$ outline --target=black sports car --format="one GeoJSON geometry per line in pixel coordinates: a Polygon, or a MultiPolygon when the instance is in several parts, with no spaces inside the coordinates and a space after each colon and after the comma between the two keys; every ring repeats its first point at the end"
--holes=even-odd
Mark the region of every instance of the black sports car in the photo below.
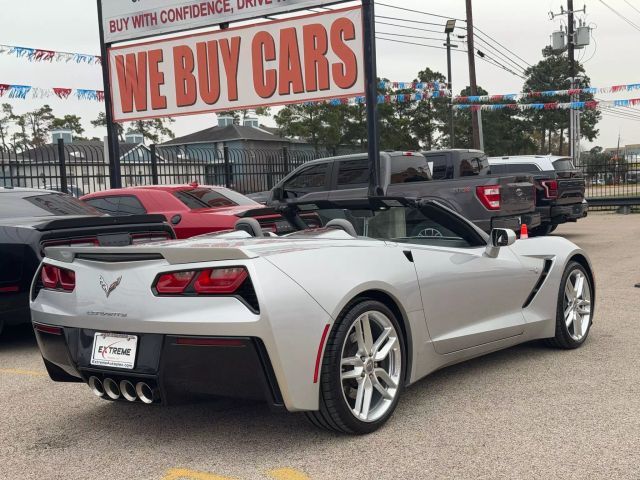
{"type": "Polygon", "coordinates": [[[0,188],[0,333],[5,325],[12,325],[30,322],[28,291],[43,255],[44,248],[48,246],[80,246],[85,245],[120,246],[172,239],[176,236],[162,215],[139,215],[124,217],[111,217],[102,214],[88,205],[66,194],[38,189],[12,188],[0,188]]]}

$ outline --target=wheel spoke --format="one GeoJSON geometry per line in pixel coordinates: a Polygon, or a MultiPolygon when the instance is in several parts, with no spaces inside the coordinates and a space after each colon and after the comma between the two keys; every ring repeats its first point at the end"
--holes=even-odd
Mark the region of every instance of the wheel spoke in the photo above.
{"type": "Polygon", "coordinates": [[[363,371],[363,367],[357,367],[352,370],[342,372],[341,377],[343,381],[352,379],[356,379],[361,377],[363,371]]]}
{"type": "Polygon", "coordinates": [[[584,291],[584,277],[583,275],[579,273],[576,277],[574,291],[574,298],[582,298],[584,291]]]}
{"type": "Polygon", "coordinates": [[[357,356],[352,357],[343,358],[340,365],[344,366],[349,366],[362,367],[363,363],[361,358],[357,356]]]}
{"type": "Polygon", "coordinates": [[[385,345],[376,353],[374,357],[374,361],[378,362],[384,360],[389,354],[389,353],[396,344],[397,342],[397,337],[389,337],[389,338],[385,345]]]}
{"type": "Polygon", "coordinates": [[[376,378],[380,379],[386,384],[388,388],[397,388],[397,384],[390,376],[387,372],[387,371],[381,368],[377,368],[374,372],[376,378]]]}
{"type": "Polygon", "coordinates": [[[376,390],[382,395],[382,397],[388,400],[392,400],[393,399],[393,395],[379,382],[377,378],[373,378],[373,385],[376,390]]]}
{"type": "Polygon", "coordinates": [[[386,327],[382,332],[378,338],[373,345],[371,353],[374,357],[382,345],[389,336],[391,331],[391,327],[386,327]]]}
{"type": "MultiPolygon", "coordinates": [[[[566,321],[568,317],[569,317],[573,309],[572,305],[568,305],[565,310],[564,313],[564,317],[566,321]]],[[[567,326],[569,325],[567,322],[567,326]]]]}
{"type": "Polygon", "coordinates": [[[573,315],[573,319],[574,335],[579,338],[583,336],[582,329],[582,319],[578,317],[578,316],[574,311],[573,315]]]}
{"type": "Polygon", "coordinates": [[[369,377],[365,377],[362,381],[359,382],[356,399],[354,411],[356,415],[363,419],[367,419],[370,409],[373,390],[373,386],[371,381],[369,377]]]}
{"type": "Polygon", "coordinates": [[[574,321],[575,317],[574,310],[570,307],[565,315],[565,323],[567,327],[568,329],[574,321]]]}
{"type": "Polygon", "coordinates": [[[582,300],[578,305],[577,310],[578,314],[583,315],[589,314],[591,313],[590,302],[589,300],[582,300]]]}
{"type": "Polygon", "coordinates": [[[570,280],[571,279],[568,279],[565,285],[565,297],[570,301],[574,299],[575,297],[575,292],[570,280]]]}
{"type": "Polygon", "coordinates": [[[354,325],[355,329],[355,335],[358,347],[358,353],[362,355],[368,354],[367,353],[363,332],[361,320],[357,320],[354,325]]]}
{"type": "Polygon", "coordinates": [[[373,346],[373,340],[371,328],[371,322],[368,314],[362,316],[361,320],[362,322],[362,327],[365,350],[367,354],[371,354],[373,346]]]}

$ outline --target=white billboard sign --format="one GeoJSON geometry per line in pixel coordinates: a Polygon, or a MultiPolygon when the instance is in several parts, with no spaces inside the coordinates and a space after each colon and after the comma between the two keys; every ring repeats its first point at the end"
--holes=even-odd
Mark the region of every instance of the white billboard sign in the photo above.
{"type": "Polygon", "coordinates": [[[304,9],[329,5],[346,1],[346,0],[184,0],[102,0],[102,11],[105,43],[110,43],[204,27],[304,9]]]}
{"type": "Polygon", "coordinates": [[[276,105],[362,95],[365,91],[362,10],[360,6],[258,24],[110,48],[108,53],[114,121],[128,121],[141,119],[255,108],[259,106],[276,105]]]}

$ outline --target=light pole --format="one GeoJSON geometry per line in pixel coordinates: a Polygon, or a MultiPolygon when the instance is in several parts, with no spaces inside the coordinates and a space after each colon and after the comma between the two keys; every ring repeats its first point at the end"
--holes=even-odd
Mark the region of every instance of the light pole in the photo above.
{"type": "Polygon", "coordinates": [[[450,99],[449,113],[450,133],[450,148],[454,149],[454,121],[453,100],[452,79],[451,56],[451,49],[452,45],[450,39],[450,35],[455,29],[456,20],[451,19],[446,22],[445,28],[447,53],[447,72],[448,78],[447,80],[450,91],[451,98],[450,99]]]}

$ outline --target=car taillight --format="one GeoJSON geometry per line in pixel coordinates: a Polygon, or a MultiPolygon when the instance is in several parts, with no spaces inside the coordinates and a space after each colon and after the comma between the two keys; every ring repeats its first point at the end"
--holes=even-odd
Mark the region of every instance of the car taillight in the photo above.
{"type": "Polygon", "coordinates": [[[153,287],[159,295],[227,295],[235,293],[244,283],[250,277],[245,267],[221,267],[219,268],[210,268],[194,271],[188,271],[170,272],[162,274],[158,277],[153,287]]]}
{"type": "Polygon", "coordinates": [[[41,280],[45,289],[58,290],[62,290],[68,292],[72,292],[75,288],[76,283],[75,278],[75,272],[71,270],[66,269],[47,264],[44,264],[41,273],[41,280]]]}
{"type": "Polygon", "coordinates": [[[201,271],[198,276],[194,284],[194,290],[199,294],[230,294],[235,292],[246,279],[249,276],[247,270],[243,267],[232,267],[230,268],[216,268],[201,271]]]}
{"type": "Polygon", "coordinates": [[[164,274],[159,277],[154,287],[159,294],[178,294],[183,293],[190,284],[196,272],[194,271],[182,271],[180,272],[173,272],[164,274]]]}
{"type": "Polygon", "coordinates": [[[152,233],[142,233],[132,234],[131,236],[132,242],[131,240],[132,245],[135,245],[147,243],[152,243],[164,241],[171,239],[170,235],[165,232],[157,232],[152,233]]]}
{"type": "Polygon", "coordinates": [[[500,186],[477,186],[476,189],[476,193],[479,199],[484,206],[489,210],[499,210],[501,206],[501,197],[500,186]]]}
{"type": "Polygon", "coordinates": [[[558,199],[558,184],[556,180],[542,180],[540,182],[543,187],[545,191],[545,197],[549,199],[558,199]]]}

